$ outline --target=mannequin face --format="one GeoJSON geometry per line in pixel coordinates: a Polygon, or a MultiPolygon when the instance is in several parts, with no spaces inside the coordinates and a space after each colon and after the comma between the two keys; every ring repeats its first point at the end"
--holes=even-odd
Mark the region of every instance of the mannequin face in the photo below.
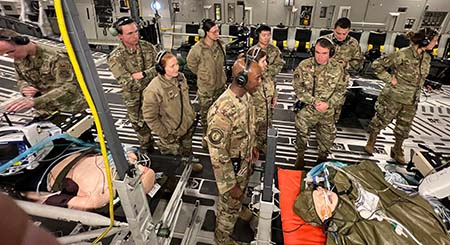
{"type": "Polygon", "coordinates": [[[178,64],[177,59],[175,56],[171,56],[167,61],[164,68],[166,72],[165,74],[166,78],[170,79],[178,76],[179,65],[178,64]]]}

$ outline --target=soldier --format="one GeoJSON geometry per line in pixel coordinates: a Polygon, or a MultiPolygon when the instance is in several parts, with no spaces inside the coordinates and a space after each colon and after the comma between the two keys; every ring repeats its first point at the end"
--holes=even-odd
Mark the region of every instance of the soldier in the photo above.
{"type": "MultiPolygon", "coordinates": [[[[272,126],[273,109],[275,105],[274,103],[276,94],[275,85],[272,79],[267,76],[265,77],[263,76],[261,85],[256,92],[251,94],[253,103],[255,107],[256,115],[256,138],[257,146],[258,150],[264,153],[266,152],[267,136],[267,129],[272,126]]],[[[262,70],[263,74],[267,69],[266,52],[257,46],[252,48],[247,52],[247,56],[251,59],[255,60],[258,64],[262,70]]]]}
{"type": "Polygon", "coordinates": [[[36,109],[38,117],[45,119],[57,112],[78,113],[86,109],[87,105],[74,75],[71,64],[66,52],[62,50],[53,48],[31,42],[28,37],[22,36],[11,30],[0,28],[0,55],[6,55],[14,59],[14,63],[17,79],[17,83],[19,90],[25,98],[13,102],[6,107],[6,111],[11,112],[17,112],[25,109],[32,108],[36,109]]]}
{"type": "Polygon", "coordinates": [[[297,136],[296,140],[297,148],[297,157],[295,165],[296,169],[303,169],[304,165],[304,155],[307,145],[307,138],[311,130],[315,127],[318,144],[318,163],[325,161],[336,136],[336,131],[334,113],[335,106],[341,102],[345,92],[348,78],[342,66],[335,60],[329,58],[334,51],[334,46],[331,40],[321,37],[316,41],[316,45],[312,49],[314,56],[301,62],[294,72],[293,87],[299,101],[295,104],[298,110],[296,114],[296,124],[297,136]]]}
{"type": "Polygon", "coordinates": [[[264,24],[260,24],[255,31],[258,43],[250,48],[251,49],[257,47],[261,48],[265,52],[267,56],[266,60],[267,64],[267,69],[264,71],[263,76],[264,80],[267,80],[267,83],[274,83],[274,88],[272,100],[272,107],[277,106],[278,96],[276,88],[276,83],[275,76],[280,72],[283,67],[285,63],[281,55],[280,51],[277,47],[270,43],[271,37],[271,30],[270,26],[264,24]]]}
{"type": "Polygon", "coordinates": [[[259,155],[255,141],[255,112],[248,92],[255,92],[260,85],[262,73],[261,69],[255,61],[247,58],[240,58],[235,63],[232,70],[233,76],[233,81],[231,85],[218,99],[211,107],[208,113],[208,129],[206,139],[208,143],[211,161],[213,168],[219,193],[219,200],[217,206],[217,212],[215,236],[215,240],[217,244],[238,244],[230,237],[242,206],[242,200],[251,172],[251,164],[257,160],[259,155]]]}
{"type": "Polygon", "coordinates": [[[372,155],[374,150],[374,146],[378,133],[388,125],[394,119],[396,119],[396,124],[394,129],[395,143],[390,152],[391,157],[397,162],[401,164],[406,164],[402,148],[403,141],[408,138],[412,122],[415,115],[420,98],[420,93],[430,69],[430,64],[431,56],[426,51],[432,50],[438,42],[439,33],[431,28],[424,28],[415,33],[410,31],[407,35],[411,42],[410,46],[388,56],[380,58],[371,65],[378,78],[386,82],[386,84],[381,93],[375,105],[376,112],[369,125],[370,136],[365,147],[365,151],[372,155]]]}
{"type": "Polygon", "coordinates": [[[207,114],[210,107],[219,96],[224,92],[225,88],[226,76],[224,67],[225,63],[225,52],[224,43],[219,40],[219,27],[210,19],[206,19],[202,21],[202,26],[199,30],[200,41],[193,46],[189,52],[187,58],[187,65],[190,70],[197,75],[197,93],[200,106],[201,120],[203,129],[202,146],[203,148],[207,148],[205,137],[207,129],[207,114]]]}
{"type": "MultiPolygon", "coordinates": [[[[178,72],[179,66],[176,58],[172,53],[165,51],[161,51],[157,57],[156,69],[160,75],[156,76],[144,91],[143,96],[144,101],[142,106],[143,118],[153,132],[159,136],[158,147],[162,154],[180,155],[189,157],[192,150],[192,138],[195,127],[194,123],[196,123],[195,119],[196,115],[192,107],[189,96],[189,88],[183,74],[178,72]]],[[[202,165],[196,162],[193,166],[193,171],[198,172],[202,170],[202,165]]]]}
{"type": "Polygon", "coordinates": [[[152,152],[154,148],[152,135],[148,126],[144,121],[141,110],[143,98],[142,93],[149,83],[157,74],[154,68],[155,63],[156,51],[154,47],[151,43],[139,39],[139,31],[137,25],[133,19],[129,17],[120,17],[113,25],[110,31],[113,36],[117,36],[120,41],[119,46],[110,53],[107,59],[107,63],[113,75],[122,86],[122,97],[127,109],[127,116],[137,134],[139,143],[143,152],[152,152]]]}
{"type": "MultiPolygon", "coordinates": [[[[351,70],[358,72],[361,70],[364,62],[364,57],[361,51],[361,49],[357,40],[349,35],[351,27],[351,22],[347,17],[342,17],[336,21],[334,26],[333,33],[323,36],[332,40],[335,46],[335,52],[333,58],[343,65],[346,71],[351,70]]],[[[336,106],[335,109],[336,113],[335,118],[336,122],[339,120],[342,108],[345,101],[345,94],[341,104],[336,106]]]]}

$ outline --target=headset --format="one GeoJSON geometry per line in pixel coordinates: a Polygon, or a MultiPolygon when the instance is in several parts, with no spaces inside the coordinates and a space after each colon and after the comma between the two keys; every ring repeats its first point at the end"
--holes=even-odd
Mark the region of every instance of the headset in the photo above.
{"type": "Polygon", "coordinates": [[[239,87],[245,87],[248,82],[248,75],[250,68],[251,63],[255,60],[250,57],[250,56],[246,54],[245,57],[245,66],[244,70],[239,73],[238,74],[236,77],[236,82],[239,87]]]}
{"type": "Polygon", "coordinates": [[[209,22],[214,22],[210,19],[202,19],[200,23],[200,28],[198,30],[198,34],[200,38],[204,38],[206,35],[205,24],[209,22]]]}
{"type": "Polygon", "coordinates": [[[418,42],[419,48],[422,48],[428,46],[431,42],[430,38],[431,40],[437,33],[438,32],[430,28],[425,28],[424,27],[423,32],[424,37],[418,42]]]}
{"type": "Polygon", "coordinates": [[[256,58],[257,58],[262,49],[261,48],[256,46],[257,47],[255,47],[251,49],[247,52],[247,55],[249,59],[254,60],[257,62],[256,58]]]}
{"type": "Polygon", "coordinates": [[[8,36],[0,35],[0,41],[5,41],[12,42],[17,45],[26,45],[30,43],[30,39],[26,36],[19,36],[21,35],[15,36],[8,36]]]}
{"type": "Polygon", "coordinates": [[[108,29],[108,30],[112,36],[116,36],[123,33],[120,32],[122,31],[118,29],[120,28],[118,27],[125,25],[136,22],[131,17],[125,16],[120,18],[108,29]]]}
{"type": "MultiPolygon", "coordinates": [[[[321,37],[317,39],[315,43],[317,44],[320,40],[324,40],[328,41],[331,45],[332,46],[329,51],[329,56],[330,58],[334,56],[335,52],[335,46],[333,42],[333,41],[326,37],[321,37]]],[[[314,46],[310,48],[310,50],[313,57],[315,53],[315,44],[314,46]]]]}
{"type": "Polygon", "coordinates": [[[161,50],[163,51],[159,51],[156,57],[156,63],[155,68],[157,72],[161,75],[165,75],[166,72],[164,68],[161,63],[162,58],[168,53],[166,50],[161,50]]]}

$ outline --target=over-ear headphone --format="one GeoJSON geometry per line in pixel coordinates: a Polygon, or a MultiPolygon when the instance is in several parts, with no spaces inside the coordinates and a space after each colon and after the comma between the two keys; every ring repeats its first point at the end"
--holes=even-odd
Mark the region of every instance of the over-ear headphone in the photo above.
{"type": "Polygon", "coordinates": [[[238,74],[236,77],[236,82],[239,87],[245,87],[248,82],[248,75],[250,67],[250,65],[253,60],[246,54],[245,57],[245,66],[244,70],[239,73],[238,74]]]}
{"type": "Polygon", "coordinates": [[[210,19],[202,19],[199,26],[198,33],[199,37],[202,38],[206,36],[205,26],[204,26],[207,21],[210,21],[210,19]]]}
{"type": "Polygon", "coordinates": [[[168,53],[166,50],[161,50],[163,51],[159,51],[156,57],[156,63],[155,68],[158,73],[162,75],[165,75],[166,72],[164,68],[161,63],[162,58],[168,53]]]}
{"type": "Polygon", "coordinates": [[[420,40],[418,44],[420,49],[421,48],[428,46],[430,44],[431,40],[429,40],[428,35],[428,28],[425,28],[424,31],[423,35],[424,35],[423,39],[420,40]]]}
{"type": "Polygon", "coordinates": [[[120,28],[118,27],[125,25],[135,22],[131,17],[125,16],[120,18],[109,28],[108,29],[109,31],[112,36],[116,36],[123,33],[120,32],[122,31],[118,29],[120,28]]]}
{"type": "Polygon", "coordinates": [[[310,50],[313,57],[315,53],[315,45],[317,45],[318,42],[322,40],[326,40],[330,44],[331,48],[329,50],[329,56],[330,58],[334,56],[335,52],[335,46],[333,42],[329,38],[325,37],[319,37],[321,38],[317,39],[314,46],[311,47],[310,50]]]}
{"type": "Polygon", "coordinates": [[[28,45],[26,44],[30,43],[30,39],[26,36],[6,36],[0,35],[0,41],[7,41],[15,43],[17,45],[28,45]]]}

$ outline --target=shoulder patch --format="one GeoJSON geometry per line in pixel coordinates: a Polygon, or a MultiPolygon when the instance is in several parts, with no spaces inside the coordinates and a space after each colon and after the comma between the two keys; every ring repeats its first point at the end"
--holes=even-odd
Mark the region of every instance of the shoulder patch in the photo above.
{"type": "Polygon", "coordinates": [[[209,142],[214,145],[221,143],[221,142],[224,137],[224,133],[221,129],[217,128],[212,128],[210,131],[210,133],[208,135],[209,142]]]}

